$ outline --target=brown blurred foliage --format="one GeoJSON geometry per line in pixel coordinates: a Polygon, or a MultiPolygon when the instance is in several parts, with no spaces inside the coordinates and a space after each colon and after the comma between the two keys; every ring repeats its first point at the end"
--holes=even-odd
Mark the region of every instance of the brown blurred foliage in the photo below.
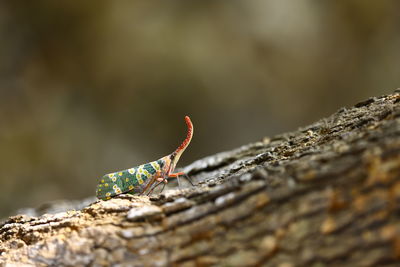
{"type": "Polygon", "coordinates": [[[36,205],[46,201],[63,198],[75,199],[93,195],[98,178],[105,173],[153,160],[172,152],[185,136],[184,115],[190,115],[195,125],[194,141],[181,160],[181,166],[200,157],[257,140],[264,136],[296,128],[369,96],[387,93],[400,85],[400,2],[393,0],[369,1],[356,0],[326,1],[110,1],[48,1],[2,1],[0,7],[0,218],[19,207],[36,205]]]}

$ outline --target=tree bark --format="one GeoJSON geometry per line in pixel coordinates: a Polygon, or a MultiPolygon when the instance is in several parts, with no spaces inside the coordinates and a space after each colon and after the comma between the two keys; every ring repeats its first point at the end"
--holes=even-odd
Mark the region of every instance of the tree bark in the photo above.
{"type": "Polygon", "coordinates": [[[123,195],[107,201],[95,201],[80,209],[36,216],[20,215],[11,217],[0,226],[0,264],[7,266],[18,263],[39,266],[207,266],[211,265],[228,266],[400,266],[400,89],[392,94],[368,99],[350,108],[343,108],[331,116],[299,130],[277,136],[199,160],[184,168],[196,185],[182,189],[175,187],[150,197],[123,195]]]}

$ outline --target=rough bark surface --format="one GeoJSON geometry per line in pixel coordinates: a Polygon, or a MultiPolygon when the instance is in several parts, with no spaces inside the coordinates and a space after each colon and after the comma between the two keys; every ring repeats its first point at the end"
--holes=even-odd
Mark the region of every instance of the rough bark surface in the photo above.
{"type": "Polygon", "coordinates": [[[349,108],[343,108],[331,116],[299,130],[270,138],[197,161],[183,169],[196,181],[196,186],[182,189],[171,188],[151,197],[122,195],[107,201],[94,201],[81,209],[34,216],[22,215],[11,217],[0,226],[0,262],[6,266],[21,263],[38,266],[207,266],[211,265],[242,266],[400,266],[400,90],[396,90],[393,94],[369,99],[349,108]]]}

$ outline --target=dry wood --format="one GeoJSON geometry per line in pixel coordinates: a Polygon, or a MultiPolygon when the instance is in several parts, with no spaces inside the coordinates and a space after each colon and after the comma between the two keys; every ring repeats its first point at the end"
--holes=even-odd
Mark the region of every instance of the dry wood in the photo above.
{"type": "Polygon", "coordinates": [[[350,108],[343,108],[336,113],[307,127],[235,149],[199,160],[184,169],[198,185],[183,189],[170,189],[152,197],[122,195],[109,201],[95,201],[82,209],[35,216],[22,215],[11,217],[0,226],[0,262],[7,266],[19,263],[38,266],[110,266],[207,266],[211,265],[240,266],[399,266],[400,256],[400,89],[392,94],[363,101],[350,108]]]}

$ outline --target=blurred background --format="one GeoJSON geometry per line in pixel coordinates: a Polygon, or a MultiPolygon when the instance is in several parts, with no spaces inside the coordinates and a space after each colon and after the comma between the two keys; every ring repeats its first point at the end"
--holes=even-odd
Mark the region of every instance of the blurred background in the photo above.
{"type": "Polygon", "coordinates": [[[264,136],[290,131],[333,113],[342,106],[348,106],[369,97],[389,93],[400,86],[400,1],[392,0],[368,1],[358,0],[314,1],[263,0],[245,1],[1,1],[0,7],[0,218],[15,212],[18,208],[37,205],[58,199],[78,199],[93,196],[99,177],[106,173],[126,168],[157,159],[173,151],[185,137],[184,115],[190,115],[195,127],[194,139],[179,163],[180,167],[202,157],[259,140],[264,136]]]}

